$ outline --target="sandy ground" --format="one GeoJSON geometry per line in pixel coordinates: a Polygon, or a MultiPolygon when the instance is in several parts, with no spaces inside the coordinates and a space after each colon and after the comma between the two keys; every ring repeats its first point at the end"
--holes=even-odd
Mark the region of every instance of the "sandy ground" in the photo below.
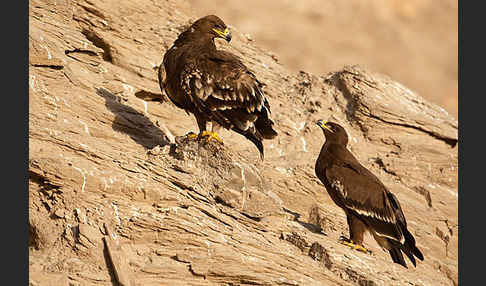
{"type": "Polygon", "coordinates": [[[442,1],[420,0],[405,1],[373,0],[364,2],[359,0],[337,1],[303,0],[299,1],[281,0],[246,0],[227,0],[203,1],[191,1],[193,12],[198,16],[209,14],[217,14],[229,25],[237,28],[240,32],[249,34],[258,45],[275,53],[282,64],[295,71],[303,70],[318,74],[324,74],[336,70],[347,64],[359,64],[390,76],[431,101],[439,104],[457,119],[458,111],[458,12],[457,1],[447,0],[442,1]]]}

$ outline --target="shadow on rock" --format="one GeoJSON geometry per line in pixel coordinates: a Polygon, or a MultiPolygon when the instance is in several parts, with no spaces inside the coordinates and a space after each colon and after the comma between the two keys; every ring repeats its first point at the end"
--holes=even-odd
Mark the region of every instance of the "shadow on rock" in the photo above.
{"type": "Polygon", "coordinates": [[[314,233],[326,235],[327,237],[327,235],[320,226],[315,224],[306,222],[300,220],[298,219],[302,216],[299,213],[292,211],[286,208],[283,208],[283,211],[290,214],[294,216],[293,220],[295,221],[308,230],[314,233]]]}
{"type": "Polygon", "coordinates": [[[148,149],[151,149],[158,145],[163,146],[170,144],[168,137],[143,114],[133,108],[122,103],[122,98],[112,93],[108,90],[103,88],[98,88],[96,94],[105,99],[105,105],[110,111],[116,115],[111,127],[116,131],[124,133],[130,136],[135,142],[148,149]]]}

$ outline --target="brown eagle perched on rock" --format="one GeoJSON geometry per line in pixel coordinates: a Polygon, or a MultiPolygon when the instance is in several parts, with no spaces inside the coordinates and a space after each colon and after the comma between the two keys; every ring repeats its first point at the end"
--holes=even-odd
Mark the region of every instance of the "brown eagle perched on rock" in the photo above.
{"type": "Polygon", "coordinates": [[[395,195],[390,192],[378,178],[362,165],[358,161],[346,147],[348,140],[348,136],[344,128],[337,123],[318,120],[317,125],[323,129],[326,140],[321,150],[315,166],[315,173],[326,188],[331,198],[346,213],[350,236],[349,239],[342,237],[340,242],[353,248],[368,253],[367,249],[363,247],[363,237],[365,232],[369,231],[377,242],[383,249],[388,251],[393,261],[407,268],[402,252],[409,258],[415,267],[416,265],[415,257],[423,261],[423,256],[421,252],[416,246],[414,236],[408,231],[406,220],[398,200],[395,195]]]}
{"type": "Polygon", "coordinates": [[[217,50],[214,42],[214,38],[224,38],[228,43],[231,39],[231,34],[225,23],[218,16],[210,15],[197,20],[186,30],[180,34],[171,47],[165,54],[159,69],[159,83],[162,90],[176,106],[195,116],[199,129],[199,135],[192,134],[190,138],[213,138],[222,143],[215,129],[220,126],[234,131],[242,135],[254,143],[260,152],[262,159],[264,155],[262,140],[274,138],[277,134],[273,127],[274,123],[270,117],[270,106],[262,90],[262,85],[255,76],[241,61],[238,57],[228,52],[217,50]],[[212,132],[206,131],[207,123],[212,124],[212,132]]]}

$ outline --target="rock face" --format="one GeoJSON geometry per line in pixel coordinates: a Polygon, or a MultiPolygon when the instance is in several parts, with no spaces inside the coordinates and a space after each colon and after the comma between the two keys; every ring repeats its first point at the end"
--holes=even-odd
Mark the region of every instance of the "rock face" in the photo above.
{"type": "Polygon", "coordinates": [[[177,35],[193,18],[186,2],[169,0],[162,3],[150,1],[47,1],[31,0],[29,10],[30,67],[29,72],[29,221],[30,231],[29,274],[31,285],[190,285],[457,285],[458,232],[457,121],[439,107],[426,101],[386,76],[353,65],[323,76],[290,72],[274,60],[273,54],[258,47],[234,28],[231,46],[219,40],[218,45],[239,55],[264,84],[279,135],[276,139],[265,142],[266,156],[262,162],[255,147],[235,133],[224,131],[220,134],[225,143],[190,141],[183,135],[198,128],[195,121],[160,95],[155,69],[177,35]],[[426,259],[408,270],[392,262],[388,254],[382,251],[370,236],[365,237],[365,245],[373,251],[372,255],[363,254],[338,243],[339,236],[348,234],[344,213],[334,204],[314,174],[314,163],[325,139],[314,121],[329,118],[339,121],[352,137],[348,146],[361,162],[379,177],[399,199],[412,232],[426,259]]]}

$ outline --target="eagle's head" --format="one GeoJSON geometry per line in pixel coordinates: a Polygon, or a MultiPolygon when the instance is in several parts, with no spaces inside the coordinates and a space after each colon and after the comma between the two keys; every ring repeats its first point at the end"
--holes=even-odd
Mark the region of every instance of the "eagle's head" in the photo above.
{"type": "Polygon", "coordinates": [[[208,35],[213,38],[223,38],[229,43],[232,37],[231,33],[225,23],[218,17],[214,15],[209,15],[196,20],[191,26],[191,30],[197,31],[208,35]]]}
{"type": "Polygon", "coordinates": [[[322,129],[327,141],[328,141],[340,144],[346,146],[346,145],[348,141],[348,136],[344,128],[340,125],[334,122],[325,121],[321,120],[319,120],[315,123],[322,129]]]}

